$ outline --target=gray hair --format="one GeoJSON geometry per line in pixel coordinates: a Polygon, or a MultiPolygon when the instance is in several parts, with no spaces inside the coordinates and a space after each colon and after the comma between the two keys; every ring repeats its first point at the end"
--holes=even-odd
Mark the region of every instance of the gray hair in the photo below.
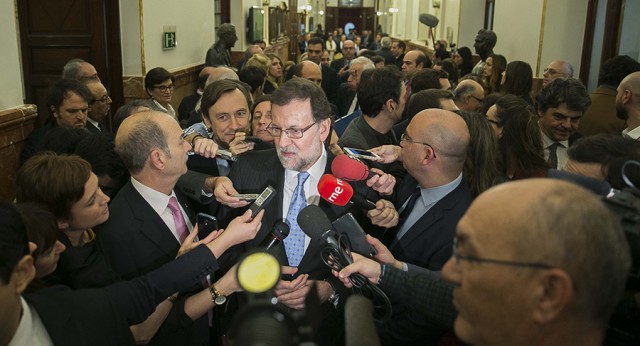
{"type": "Polygon", "coordinates": [[[363,65],[363,70],[372,69],[376,68],[375,67],[374,63],[369,58],[364,56],[360,56],[360,57],[355,58],[351,61],[350,65],[363,65]]]}
{"type": "Polygon", "coordinates": [[[62,75],[62,79],[73,79],[78,80],[82,78],[80,72],[82,63],[87,62],[84,60],[79,58],[75,58],[70,60],[64,65],[62,75]]]}
{"type": "Polygon", "coordinates": [[[384,48],[390,48],[392,43],[392,41],[390,37],[386,36],[381,38],[381,47],[384,48]]]}

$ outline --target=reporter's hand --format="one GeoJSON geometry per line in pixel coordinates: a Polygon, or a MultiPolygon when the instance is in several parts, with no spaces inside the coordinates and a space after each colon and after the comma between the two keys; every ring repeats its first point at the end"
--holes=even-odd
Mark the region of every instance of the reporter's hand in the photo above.
{"type": "Polygon", "coordinates": [[[354,262],[341,270],[340,272],[332,271],[333,275],[337,277],[347,288],[351,288],[352,284],[349,280],[349,276],[354,273],[359,273],[366,277],[371,282],[375,284],[379,282],[381,271],[381,265],[377,262],[360,255],[356,253],[352,253],[354,262]]]}
{"type": "Polygon", "coordinates": [[[373,246],[376,251],[376,256],[375,254],[374,259],[381,263],[385,263],[386,264],[391,265],[401,270],[403,266],[401,261],[396,260],[390,250],[376,238],[366,234],[366,239],[369,244],[373,246]]]}
{"type": "Polygon", "coordinates": [[[194,241],[198,233],[198,225],[196,224],[195,226],[185,240],[184,240],[179,249],[176,258],[180,257],[198,246],[202,244],[208,244],[219,236],[222,232],[221,230],[217,230],[212,232],[205,238],[198,241],[194,241]]]}
{"type": "Polygon", "coordinates": [[[253,142],[245,142],[246,134],[245,132],[236,132],[233,140],[229,144],[229,149],[234,156],[237,156],[245,152],[253,150],[255,143],[253,142]]]}
{"type": "MultiPolygon", "coordinates": [[[[290,281],[282,280],[279,281],[274,290],[274,294],[280,303],[281,303],[292,309],[300,309],[304,308],[304,299],[310,288],[307,284],[308,278],[308,274],[302,274],[290,281]],[[303,299],[300,299],[301,295],[303,299]]],[[[297,273],[297,267],[282,266],[282,275],[291,275],[297,273]]]]}
{"type": "Polygon", "coordinates": [[[372,188],[375,191],[384,196],[388,196],[392,194],[396,181],[395,176],[385,173],[381,170],[377,168],[373,168],[369,170],[377,174],[370,178],[366,182],[367,186],[372,188]]]}
{"type": "Polygon", "coordinates": [[[264,210],[262,210],[257,214],[255,218],[251,219],[251,211],[247,210],[244,214],[233,219],[229,224],[226,229],[220,237],[225,237],[225,240],[231,241],[231,246],[242,243],[249,240],[254,239],[261,226],[261,221],[264,214],[264,210]]]}
{"type": "Polygon", "coordinates": [[[393,162],[398,161],[402,162],[401,147],[393,145],[384,145],[370,149],[370,151],[380,156],[381,160],[377,162],[388,164],[393,162]]]}
{"type": "Polygon", "coordinates": [[[367,215],[373,224],[381,227],[388,228],[396,226],[398,222],[399,216],[392,203],[387,200],[381,199],[376,202],[376,208],[368,211],[367,215]]]}
{"type": "Polygon", "coordinates": [[[230,268],[224,276],[214,283],[215,288],[220,292],[227,296],[233,293],[243,291],[239,284],[236,276],[238,264],[236,264],[230,268]]]}
{"type": "Polygon", "coordinates": [[[240,200],[239,198],[234,197],[230,196],[238,193],[234,187],[232,181],[227,177],[217,177],[215,184],[214,193],[217,201],[227,206],[234,208],[244,207],[250,203],[249,201],[240,200]]]}
{"type": "Polygon", "coordinates": [[[200,137],[194,140],[192,150],[194,153],[207,158],[214,158],[218,149],[218,145],[211,139],[203,137],[200,137]]]}

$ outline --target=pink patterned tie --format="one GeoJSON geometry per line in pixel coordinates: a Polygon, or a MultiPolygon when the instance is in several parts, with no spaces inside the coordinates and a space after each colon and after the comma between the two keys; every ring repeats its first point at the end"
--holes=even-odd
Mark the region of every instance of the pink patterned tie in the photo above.
{"type": "Polygon", "coordinates": [[[171,197],[168,204],[168,208],[171,210],[174,221],[175,228],[181,245],[187,237],[189,233],[187,226],[177,201],[176,197],[171,197]]]}

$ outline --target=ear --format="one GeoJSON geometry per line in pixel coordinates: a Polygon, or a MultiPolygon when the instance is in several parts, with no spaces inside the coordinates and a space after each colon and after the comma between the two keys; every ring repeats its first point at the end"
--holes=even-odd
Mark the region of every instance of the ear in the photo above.
{"type": "Polygon", "coordinates": [[[532,310],[533,314],[532,319],[539,324],[545,324],[551,322],[564,312],[574,299],[575,294],[572,280],[568,273],[558,268],[554,268],[541,273],[533,284],[537,286],[534,291],[535,302],[532,310]]]}
{"type": "Polygon", "coordinates": [[[626,105],[627,104],[631,102],[632,92],[629,90],[624,90],[622,97],[622,103],[626,105]]]}
{"type": "Polygon", "coordinates": [[[320,139],[323,144],[328,136],[329,136],[331,127],[331,120],[332,119],[328,118],[323,120],[320,123],[320,139]]]}
{"type": "Polygon", "coordinates": [[[35,252],[37,248],[37,244],[36,244],[33,242],[30,241],[28,242],[29,254],[33,254],[35,252]]]}
{"type": "Polygon", "coordinates": [[[34,279],[36,272],[34,265],[33,257],[30,255],[25,255],[16,265],[12,273],[10,278],[10,282],[13,286],[15,290],[16,294],[20,295],[25,291],[31,281],[34,279]]]}
{"type": "Polygon", "coordinates": [[[384,105],[389,111],[393,111],[395,107],[395,100],[394,102],[391,98],[384,103],[384,105]]]}
{"type": "Polygon", "coordinates": [[[59,219],[58,218],[57,223],[59,230],[64,230],[70,227],[68,220],[63,220],[59,219]]]}
{"type": "Polygon", "coordinates": [[[160,170],[164,169],[165,163],[165,158],[164,154],[161,150],[157,149],[153,149],[150,154],[149,157],[149,162],[151,166],[159,170],[160,170]]]}
{"type": "Polygon", "coordinates": [[[58,112],[56,108],[57,107],[51,106],[50,105],[50,110],[52,115],[57,119],[58,117],[58,112]]]}
{"type": "Polygon", "coordinates": [[[152,97],[152,95],[150,91],[150,89],[145,89],[145,90],[150,97],[152,97]]]}
{"type": "Polygon", "coordinates": [[[503,127],[499,128],[498,137],[497,135],[498,139],[498,140],[502,138],[503,136],[503,128],[501,128],[503,127]]]}

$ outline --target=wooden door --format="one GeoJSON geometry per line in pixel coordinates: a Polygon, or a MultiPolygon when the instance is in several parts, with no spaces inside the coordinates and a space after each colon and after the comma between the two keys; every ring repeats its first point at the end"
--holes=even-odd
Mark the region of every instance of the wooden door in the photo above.
{"type": "Polygon", "coordinates": [[[38,122],[41,126],[50,115],[45,105],[49,84],[60,78],[64,64],[72,58],[81,58],[94,65],[103,83],[109,90],[113,101],[112,110],[121,105],[123,100],[122,83],[122,68],[119,27],[119,0],[17,0],[23,72],[25,86],[26,102],[38,105],[38,122]]]}

